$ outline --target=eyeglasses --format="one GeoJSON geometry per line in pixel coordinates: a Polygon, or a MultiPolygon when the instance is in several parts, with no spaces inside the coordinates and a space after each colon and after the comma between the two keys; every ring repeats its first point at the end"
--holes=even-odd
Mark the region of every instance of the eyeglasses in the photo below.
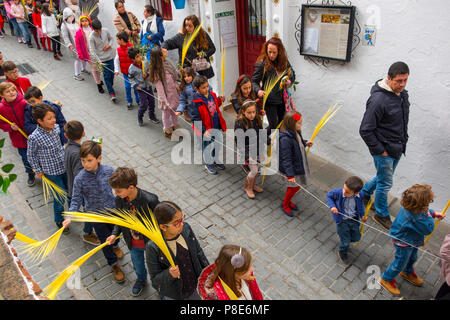
{"type": "Polygon", "coordinates": [[[186,214],[183,214],[182,218],[170,224],[164,224],[165,226],[170,227],[170,226],[179,227],[181,223],[183,223],[186,218],[186,214]]]}

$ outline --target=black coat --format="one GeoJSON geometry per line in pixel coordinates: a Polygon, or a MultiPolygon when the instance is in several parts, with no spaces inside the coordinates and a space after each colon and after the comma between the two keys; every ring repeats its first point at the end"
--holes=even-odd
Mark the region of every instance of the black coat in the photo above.
{"type": "MultiPolygon", "coordinates": [[[[277,73],[274,69],[270,69],[265,72],[264,70],[265,62],[264,58],[263,60],[256,62],[252,79],[252,83],[253,89],[257,95],[260,90],[264,90],[264,84],[272,77],[277,77],[277,73]]],[[[279,83],[281,82],[278,82],[273,89],[267,99],[266,105],[277,105],[284,104],[283,92],[280,88],[279,83]]],[[[290,80],[293,82],[295,81],[295,72],[288,61],[288,66],[291,70],[290,80]]]]}
{"type": "MultiPolygon", "coordinates": [[[[290,130],[287,130],[279,133],[279,171],[285,175],[290,178],[294,177],[296,175],[300,175],[305,174],[305,169],[303,165],[302,157],[300,147],[297,140],[296,136],[294,132],[290,130]]],[[[302,141],[304,146],[306,146],[306,142],[302,137],[301,132],[298,132],[302,141]]]]}
{"type": "MultiPolygon", "coordinates": [[[[208,44],[208,50],[201,48],[197,51],[196,46],[196,40],[193,41],[187,52],[183,67],[190,67],[192,60],[197,57],[197,52],[201,51],[205,51],[206,55],[206,59],[210,62],[210,57],[216,52],[216,48],[209,35],[205,32],[207,38],[208,44]]],[[[181,33],[177,33],[174,37],[166,40],[162,43],[161,47],[169,50],[178,49],[179,57],[179,64],[181,64],[182,53],[182,49],[185,35],[181,33]]],[[[214,72],[212,66],[210,68],[202,71],[198,71],[199,74],[205,76],[209,79],[214,77],[214,72]]]]}
{"type": "Polygon", "coordinates": [[[396,159],[400,158],[402,153],[406,153],[406,146],[408,139],[409,106],[410,106],[408,93],[405,89],[399,98],[395,93],[378,86],[378,80],[371,90],[371,94],[367,102],[366,109],[359,131],[362,138],[368,147],[371,155],[379,155],[386,151],[392,157],[396,159]]]}
{"type": "MultiPolygon", "coordinates": [[[[146,257],[147,265],[153,287],[157,290],[160,295],[169,297],[180,301],[182,293],[182,278],[178,279],[173,278],[169,273],[170,263],[159,248],[151,241],[149,241],[146,246],[146,257]]],[[[209,265],[209,263],[191,227],[185,221],[181,234],[185,240],[187,245],[196,277],[199,277],[203,269],[209,265]]],[[[178,265],[176,258],[169,247],[169,251],[176,265],[178,265]]]]}
{"type": "Polygon", "coordinates": [[[259,125],[255,118],[252,123],[253,127],[246,130],[241,120],[236,120],[234,130],[242,129],[244,133],[249,135],[245,135],[244,144],[240,141],[239,142],[235,131],[235,142],[240,155],[245,156],[245,161],[247,162],[251,154],[253,159],[255,160],[261,156],[259,152],[260,146],[260,135],[264,138],[264,130],[267,138],[263,140],[266,145],[270,145],[270,132],[268,132],[259,125]],[[256,143],[249,144],[254,141],[253,137],[251,141],[250,137],[252,137],[248,131],[254,129],[256,137],[256,143]]]}
{"type": "MultiPolygon", "coordinates": [[[[116,208],[118,209],[131,210],[129,206],[134,205],[136,212],[142,212],[150,220],[150,213],[147,208],[151,208],[152,212],[159,203],[158,197],[154,194],[138,188],[138,194],[136,198],[131,203],[119,197],[116,197],[116,208]]],[[[131,249],[131,234],[130,229],[120,226],[115,225],[112,234],[117,236],[122,233],[128,248],[131,249]]],[[[146,245],[149,239],[144,236],[144,241],[146,245]]]]}

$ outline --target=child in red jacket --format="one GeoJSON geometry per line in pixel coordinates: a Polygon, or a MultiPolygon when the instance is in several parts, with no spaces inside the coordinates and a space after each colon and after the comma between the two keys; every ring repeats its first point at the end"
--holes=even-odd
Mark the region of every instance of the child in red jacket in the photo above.
{"type": "Polygon", "coordinates": [[[205,163],[205,167],[209,173],[214,175],[217,174],[216,167],[221,170],[225,170],[225,166],[222,163],[222,156],[221,158],[220,153],[222,142],[222,135],[220,131],[226,132],[226,123],[221,113],[220,108],[225,99],[223,96],[217,98],[216,94],[209,89],[208,79],[204,76],[199,75],[195,77],[193,84],[196,91],[193,97],[194,108],[192,116],[193,128],[195,133],[200,136],[203,136],[202,147],[203,156],[205,163]]]}
{"type": "Polygon", "coordinates": [[[27,103],[22,96],[18,94],[16,87],[13,83],[8,82],[0,83],[0,95],[1,99],[0,106],[0,115],[13,124],[10,124],[2,119],[0,122],[0,127],[3,131],[8,132],[12,143],[13,147],[17,148],[18,152],[22,159],[23,164],[28,175],[28,186],[33,186],[35,182],[35,176],[27,159],[27,138],[18,130],[20,129],[24,133],[24,114],[27,103]]]}
{"type": "Polygon", "coordinates": [[[5,75],[7,79],[6,81],[14,84],[15,85],[17,90],[21,95],[23,97],[26,91],[31,85],[31,83],[29,79],[25,77],[19,77],[19,71],[15,63],[11,61],[6,61],[2,64],[2,68],[5,75]]]}

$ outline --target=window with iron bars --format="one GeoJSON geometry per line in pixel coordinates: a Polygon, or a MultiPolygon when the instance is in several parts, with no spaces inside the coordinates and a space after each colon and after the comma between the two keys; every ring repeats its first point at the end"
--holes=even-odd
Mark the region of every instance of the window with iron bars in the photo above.
{"type": "Polygon", "coordinates": [[[171,0],[149,0],[149,4],[153,6],[161,15],[164,21],[165,20],[173,20],[172,11],[171,0]]]}

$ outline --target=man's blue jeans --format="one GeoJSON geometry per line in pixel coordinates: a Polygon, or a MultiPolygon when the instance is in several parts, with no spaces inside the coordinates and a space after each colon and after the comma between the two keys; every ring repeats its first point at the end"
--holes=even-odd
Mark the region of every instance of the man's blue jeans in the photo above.
{"type": "Polygon", "coordinates": [[[402,271],[408,274],[412,274],[414,270],[413,267],[414,264],[417,260],[417,255],[418,249],[415,247],[403,247],[395,245],[394,246],[396,250],[394,262],[391,263],[382,275],[382,279],[386,281],[390,281],[394,280],[397,275],[402,271]]]}
{"type": "MultiPolygon", "coordinates": [[[[54,197],[53,203],[54,215],[54,219],[55,223],[62,223],[65,219],[61,216],[64,211],[64,205],[65,201],[62,197],[58,196],[59,197],[54,197]]],[[[64,174],[60,175],[45,175],[46,179],[47,178],[61,188],[67,191],[67,177],[65,172],[64,174]]]]}
{"type": "Polygon", "coordinates": [[[130,252],[134,270],[137,276],[137,279],[140,280],[145,281],[147,278],[147,271],[145,265],[145,249],[141,248],[133,247],[132,245],[130,252]]]}
{"type": "MultiPolygon", "coordinates": [[[[122,74],[124,79],[126,95],[126,99],[129,104],[133,103],[132,93],[131,89],[131,84],[130,82],[127,74],[122,74]]],[[[135,87],[134,89],[134,94],[136,102],[136,104],[138,104],[139,106],[140,101],[138,93],[138,91],[135,87]]]]}
{"type": "Polygon", "coordinates": [[[375,190],[375,209],[377,214],[381,216],[385,217],[389,216],[388,205],[387,198],[388,200],[388,194],[393,184],[393,175],[398,164],[399,160],[393,158],[389,156],[373,155],[375,165],[377,172],[375,177],[368,181],[366,183],[363,188],[364,193],[371,196],[375,190]]]}
{"type": "Polygon", "coordinates": [[[361,238],[360,229],[360,223],[356,221],[352,220],[345,220],[338,224],[337,225],[337,232],[340,238],[340,242],[339,251],[346,253],[348,250],[350,243],[354,242],[358,242],[361,238]]]}
{"type": "Polygon", "coordinates": [[[207,139],[206,137],[203,137],[202,144],[202,149],[203,157],[205,164],[210,165],[215,164],[213,163],[218,163],[222,164],[223,160],[221,156],[222,143],[223,139],[222,138],[222,134],[216,128],[215,130],[217,134],[212,134],[211,139],[207,139]]]}

